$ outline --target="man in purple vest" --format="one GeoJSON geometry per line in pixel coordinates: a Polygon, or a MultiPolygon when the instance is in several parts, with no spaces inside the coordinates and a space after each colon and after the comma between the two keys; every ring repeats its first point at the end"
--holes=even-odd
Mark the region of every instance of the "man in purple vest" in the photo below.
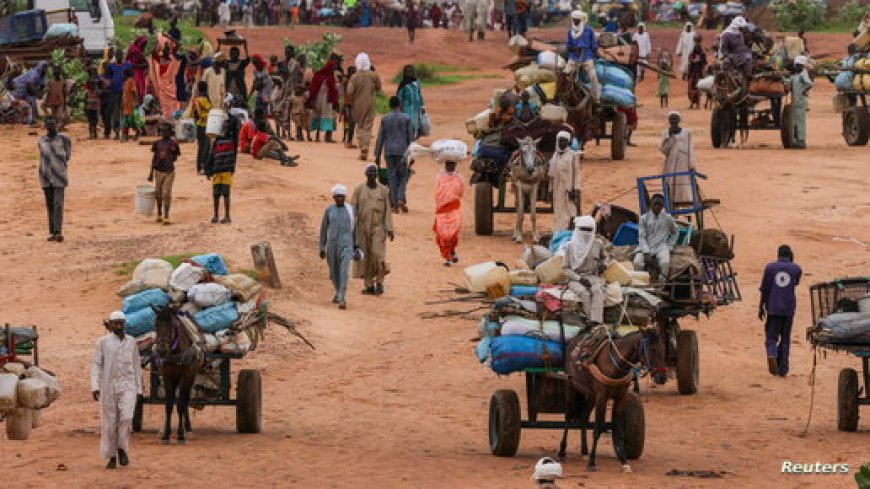
{"type": "Polygon", "coordinates": [[[771,374],[785,377],[788,372],[788,359],[792,324],[796,306],[795,289],[799,282],[803,271],[794,261],[794,255],[789,245],[781,245],[778,250],[778,257],[777,261],[769,263],[765,269],[760,288],[761,296],[758,314],[759,320],[765,321],[765,343],[769,370],[771,374]]]}

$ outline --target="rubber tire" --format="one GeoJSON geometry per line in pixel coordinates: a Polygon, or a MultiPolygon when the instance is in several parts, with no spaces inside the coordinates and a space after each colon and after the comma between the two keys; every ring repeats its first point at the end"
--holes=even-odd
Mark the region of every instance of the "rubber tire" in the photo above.
{"type": "Polygon", "coordinates": [[[521,429],[520,408],[519,399],[516,392],[512,390],[498,390],[493,393],[490,401],[489,416],[489,444],[492,455],[503,457],[511,457],[516,455],[520,441],[521,429]]]}
{"type": "Polygon", "coordinates": [[[847,368],[841,370],[839,374],[838,383],[837,422],[838,430],[852,432],[857,431],[859,415],[859,401],[858,374],[854,369],[847,368]]]}
{"type": "Polygon", "coordinates": [[[482,236],[489,236],[493,234],[493,223],[494,219],[493,208],[493,187],[490,183],[484,182],[474,184],[474,198],[475,234],[482,236]]]}
{"type": "Polygon", "coordinates": [[[689,395],[698,393],[699,383],[699,362],[698,341],[696,332],[691,330],[683,330],[678,333],[677,340],[677,357],[676,372],[678,392],[683,395],[689,395]]]}
{"type": "Polygon", "coordinates": [[[722,122],[720,118],[722,112],[722,108],[714,107],[711,113],[710,131],[711,143],[714,148],[718,148],[722,147],[722,134],[723,130],[722,126],[722,122]]]}
{"type": "Polygon", "coordinates": [[[793,119],[793,108],[792,104],[786,104],[782,109],[780,121],[781,125],[780,134],[783,147],[787,149],[795,146],[796,144],[795,130],[793,119]]]}
{"type": "Polygon", "coordinates": [[[626,132],[627,118],[624,113],[618,112],[612,123],[611,154],[612,160],[617,161],[624,160],[626,152],[626,132]],[[617,137],[618,133],[622,135],[622,137],[617,137]]]}
{"type": "Polygon", "coordinates": [[[137,433],[141,432],[143,427],[143,420],[144,402],[142,396],[137,396],[137,401],[134,410],[132,421],[132,430],[137,433]]]}
{"type": "Polygon", "coordinates": [[[862,146],[867,144],[870,139],[870,112],[863,107],[853,106],[846,110],[843,114],[843,133],[844,139],[849,146],[862,146]]]}
{"type": "Polygon", "coordinates": [[[625,455],[627,459],[634,460],[639,459],[643,453],[645,441],[645,419],[643,403],[638,395],[633,392],[628,392],[626,396],[624,409],[625,429],[624,435],[625,455]]]}
{"type": "Polygon", "coordinates": [[[262,380],[259,370],[246,369],[239,372],[237,383],[236,418],[236,428],[238,433],[259,433],[261,430],[262,418],[262,380]]]}

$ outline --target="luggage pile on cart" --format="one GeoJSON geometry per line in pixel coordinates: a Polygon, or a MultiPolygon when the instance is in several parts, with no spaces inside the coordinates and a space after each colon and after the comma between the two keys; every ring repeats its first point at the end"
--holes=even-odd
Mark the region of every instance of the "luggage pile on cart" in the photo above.
{"type": "Polygon", "coordinates": [[[61,387],[55,376],[39,367],[38,341],[39,337],[36,327],[20,326],[9,326],[0,327],[0,420],[5,418],[7,438],[11,440],[26,440],[29,436],[31,429],[39,426],[41,419],[41,410],[49,407],[61,395],[61,387]]]}
{"type": "Polygon", "coordinates": [[[854,431],[858,430],[859,410],[860,405],[870,405],[870,323],[870,277],[851,277],[813,285],[810,288],[813,325],[807,328],[806,335],[814,349],[845,352],[861,359],[863,388],[860,387],[858,372],[851,368],[842,369],[839,374],[838,383],[837,422],[840,431],[854,431]]]}
{"type": "Polygon", "coordinates": [[[862,50],[857,50],[849,56],[841,60],[834,69],[823,70],[822,72],[835,86],[837,93],[833,98],[833,106],[835,111],[842,114],[842,120],[843,136],[846,143],[851,146],[862,146],[867,144],[870,139],[870,108],[867,101],[870,90],[870,45],[862,50]]]}
{"type": "Polygon", "coordinates": [[[134,270],[132,279],[119,290],[118,295],[123,297],[122,310],[126,316],[125,332],[135,337],[143,355],[149,354],[155,339],[156,309],[171,304],[178,306],[179,315],[183,322],[201,335],[201,342],[207,352],[243,354],[256,348],[265,320],[268,305],[263,300],[262,286],[255,280],[243,274],[230,274],[225,261],[220,255],[213,253],[191,257],[175,268],[165,260],[151,258],[141,261],[134,270]]]}

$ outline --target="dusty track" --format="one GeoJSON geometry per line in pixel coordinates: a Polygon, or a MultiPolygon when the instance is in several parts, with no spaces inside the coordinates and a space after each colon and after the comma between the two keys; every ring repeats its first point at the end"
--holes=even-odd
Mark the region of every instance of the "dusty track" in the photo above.
{"type": "MultiPolygon", "coordinates": [[[[0,321],[40,325],[43,365],[58,372],[65,388],[62,400],[45,413],[45,423],[26,443],[0,439],[0,464],[6,487],[165,487],[191,483],[197,487],[528,487],[530,468],[540,456],[555,453],[559,438],[556,432],[524,432],[516,459],[492,458],[487,445],[487,409],[490,392],[503,387],[523,392],[521,376],[499,378],[478,364],[472,354],[475,321],[419,319],[419,313],[436,309],[421,305],[452,281],[461,281],[461,270],[442,268],[431,236],[433,179],[439,168],[420,160],[409,188],[411,214],[396,217],[397,237],[388,252],[393,271],[383,298],[362,297],[360,281],[353,281],[347,312],[334,309],[323,263],[317,259],[316,234],[329,189],[335,182],[361,183],[363,163],[339,145],[289,143],[304,156],[298,169],[241,157],[234,190],[234,225],[208,225],[211,210],[210,185],[194,172],[195,145],[184,145],[174,192],[174,227],[165,228],[132,214],[132,192],[148,173],[148,147],[85,139],[86,129],[76,124],[64,244],[45,243],[45,214],[36,176],[36,141],[26,128],[0,127],[3,146],[0,169],[0,263],[3,272],[0,321]],[[193,417],[195,433],[186,446],[161,446],[156,438],[162,410],[146,407],[146,432],[135,436],[131,467],[107,473],[98,457],[99,413],[88,391],[88,372],[94,341],[103,332],[99,320],[118,305],[116,264],[132,260],[184,252],[221,251],[236,268],[250,268],[249,245],[265,238],[272,242],[286,289],[270,294],[275,309],[304,321],[302,328],[319,348],[313,354],[287,334],[272,330],[257,352],[237,365],[264,370],[264,432],[257,435],[236,435],[232,409],[211,407],[193,417]]],[[[806,422],[812,357],[802,334],[810,315],[805,285],[839,276],[868,274],[869,148],[847,148],[840,135],[840,117],[830,109],[831,84],[820,80],[810,102],[808,151],[782,151],[778,134],[753,133],[747,149],[713,150],[709,142],[709,111],[686,111],[685,84],[672,83],[671,107],[683,111],[686,126],[695,132],[700,170],[710,177],[703,189],[724,203],[715,213],[725,230],[736,235],[736,262],[745,302],[716,312],[712,318],[683,324],[700,334],[702,387],[698,396],[678,396],[673,383],[654,389],[642,383],[647,425],[645,453],[629,475],[620,474],[608,440],[604,439],[599,473],[587,473],[573,436],[563,487],[795,487],[799,486],[854,487],[851,476],[781,476],[781,461],[866,463],[870,425],[862,419],[859,433],[845,434],[835,430],[835,387],[838,368],[858,365],[854,358],[836,354],[820,360],[813,422],[808,438],[797,437],[806,422]],[[791,243],[805,272],[793,334],[792,373],[787,379],[771,378],[764,365],[762,326],[755,317],[759,272],[781,243],[791,243]],[[663,476],[670,468],[730,471],[722,480],[679,479],[663,476]]],[[[445,62],[504,76],[500,79],[481,78],[424,92],[437,137],[465,137],[462,121],[485,106],[492,90],[511,78],[500,67],[510,54],[501,39],[469,44],[456,31],[419,31],[417,44],[408,47],[403,30],[371,29],[346,32],[341,48],[349,56],[365,49],[385,80],[411,60],[445,62]]],[[[661,160],[657,146],[666,113],[652,97],[654,79],[641,85],[641,125],[626,162],[609,162],[607,146],[589,148],[583,170],[585,206],[608,198],[633,185],[635,176],[657,173],[661,160]]],[[[496,258],[511,262],[521,249],[508,239],[513,217],[498,216],[496,237],[474,237],[470,192],[463,205],[465,221],[459,250],[463,265],[496,258]]],[[[246,32],[253,52],[278,53],[283,36],[298,41],[320,37],[320,28],[262,29],[246,32]]],[[[842,36],[810,37],[815,49],[839,53],[845,44],[842,36]]],[[[653,41],[673,49],[677,33],[654,31],[653,41]]],[[[617,202],[635,207],[629,195],[617,202]]]]}

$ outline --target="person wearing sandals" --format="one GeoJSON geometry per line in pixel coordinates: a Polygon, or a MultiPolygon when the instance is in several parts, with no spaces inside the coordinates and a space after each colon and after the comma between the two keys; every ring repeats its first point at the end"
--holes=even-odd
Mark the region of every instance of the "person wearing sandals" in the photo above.
{"type": "Polygon", "coordinates": [[[206,174],[211,180],[213,191],[213,203],[214,213],[211,223],[215,224],[219,222],[223,224],[231,224],[230,213],[230,194],[238,150],[239,123],[235,116],[231,116],[224,124],[224,133],[215,139],[204,169],[206,174]],[[220,197],[224,198],[224,218],[219,220],[220,197]]]}
{"type": "Polygon", "coordinates": [[[175,174],[175,162],[181,154],[179,145],[172,136],[173,130],[170,124],[166,123],[161,125],[160,132],[162,137],[153,143],[151,150],[153,154],[151,168],[148,178],[148,182],[155,182],[155,196],[157,211],[156,221],[165,225],[170,225],[169,213],[171,202],[171,195],[175,174]]]}

